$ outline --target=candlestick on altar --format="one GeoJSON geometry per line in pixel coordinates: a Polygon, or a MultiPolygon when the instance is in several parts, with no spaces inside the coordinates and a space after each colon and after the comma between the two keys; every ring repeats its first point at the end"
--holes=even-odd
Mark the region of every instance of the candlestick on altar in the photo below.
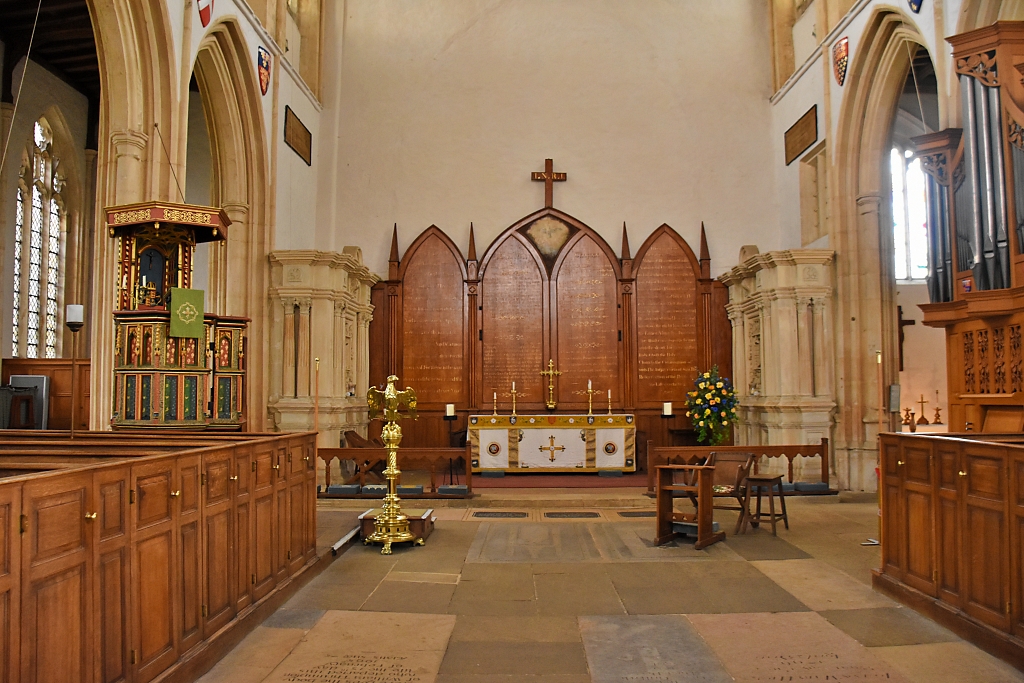
{"type": "Polygon", "coordinates": [[[497,416],[496,401],[497,397],[497,393],[496,390],[493,394],[493,415],[497,416]]]}
{"type": "Polygon", "coordinates": [[[593,394],[596,393],[592,388],[591,380],[588,379],[588,388],[586,392],[588,395],[588,416],[593,416],[592,407],[592,402],[593,394]]]}
{"type": "Polygon", "coordinates": [[[607,393],[608,401],[608,415],[612,415],[612,404],[611,399],[612,395],[611,393],[611,389],[608,389],[607,393]]]}
{"type": "Polygon", "coordinates": [[[516,407],[516,398],[517,392],[515,387],[515,383],[513,380],[512,384],[512,388],[510,393],[512,400],[512,416],[517,416],[516,407]]]}

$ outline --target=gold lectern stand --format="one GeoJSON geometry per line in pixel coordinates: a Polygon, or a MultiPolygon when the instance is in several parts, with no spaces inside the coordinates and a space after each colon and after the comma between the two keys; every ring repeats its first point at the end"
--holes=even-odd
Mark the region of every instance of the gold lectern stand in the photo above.
{"type": "Polygon", "coordinates": [[[408,518],[401,513],[401,508],[397,490],[397,484],[400,473],[397,464],[397,450],[402,437],[398,421],[402,417],[417,418],[417,401],[415,393],[409,386],[405,391],[396,391],[395,386],[398,376],[390,375],[384,392],[374,387],[368,388],[367,397],[370,419],[375,419],[382,414],[386,422],[382,431],[382,437],[388,452],[388,463],[384,472],[388,485],[388,489],[381,512],[374,520],[374,532],[364,539],[364,544],[383,543],[382,554],[392,554],[392,543],[413,541],[418,545],[424,545],[424,539],[411,533],[408,518]],[[408,415],[404,416],[399,413],[399,406],[408,408],[408,415]]]}

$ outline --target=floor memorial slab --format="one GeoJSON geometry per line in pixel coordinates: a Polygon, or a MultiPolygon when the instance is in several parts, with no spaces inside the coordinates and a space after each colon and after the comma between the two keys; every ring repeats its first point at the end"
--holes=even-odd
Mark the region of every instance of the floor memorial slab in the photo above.
{"type": "Polygon", "coordinates": [[[688,618],[738,683],[767,683],[773,681],[835,681],[839,683],[910,683],[892,665],[876,656],[815,612],[807,613],[690,614],[688,618]]]}
{"type": "Polygon", "coordinates": [[[448,640],[455,623],[455,616],[417,614],[328,611],[266,679],[265,683],[365,683],[433,683],[448,646],[448,640]]]}
{"type": "Polygon", "coordinates": [[[654,616],[588,616],[578,618],[592,683],[658,682],[664,683],[732,683],[733,678],[688,620],[683,615],[658,615],[654,616]]]}
{"type": "Polygon", "coordinates": [[[824,562],[814,559],[796,559],[776,561],[756,561],[750,563],[813,610],[818,611],[854,609],[876,607],[893,607],[896,603],[824,562]]]}

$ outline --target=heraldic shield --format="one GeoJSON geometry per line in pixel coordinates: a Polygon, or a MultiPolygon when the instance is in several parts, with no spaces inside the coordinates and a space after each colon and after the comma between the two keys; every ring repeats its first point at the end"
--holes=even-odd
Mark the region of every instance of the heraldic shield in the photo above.
{"type": "Polygon", "coordinates": [[[833,68],[835,79],[839,86],[843,86],[847,74],[849,55],[849,42],[847,37],[842,37],[833,47],[832,52],[833,68]]]}
{"type": "Polygon", "coordinates": [[[267,94],[270,78],[271,56],[268,50],[259,45],[257,56],[257,68],[262,96],[267,94]]]}

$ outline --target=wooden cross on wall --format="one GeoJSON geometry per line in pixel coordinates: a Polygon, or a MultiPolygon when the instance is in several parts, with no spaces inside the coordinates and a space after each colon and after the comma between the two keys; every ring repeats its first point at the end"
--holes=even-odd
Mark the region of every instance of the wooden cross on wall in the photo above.
{"type": "Polygon", "coordinates": [[[545,208],[553,208],[553,182],[565,182],[568,175],[564,172],[553,172],[553,159],[545,159],[545,172],[531,172],[531,181],[543,181],[545,184],[545,208]]]}
{"type": "Polygon", "coordinates": [[[904,371],[904,351],[903,347],[905,339],[905,334],[904,327],[909,326],[916,325],[916,321],[912,319],[904,319],[903,315],[902,306],[898,306],[898,313],[899,333],[898,337],[899,343],[899,371],[904,371]]]}

